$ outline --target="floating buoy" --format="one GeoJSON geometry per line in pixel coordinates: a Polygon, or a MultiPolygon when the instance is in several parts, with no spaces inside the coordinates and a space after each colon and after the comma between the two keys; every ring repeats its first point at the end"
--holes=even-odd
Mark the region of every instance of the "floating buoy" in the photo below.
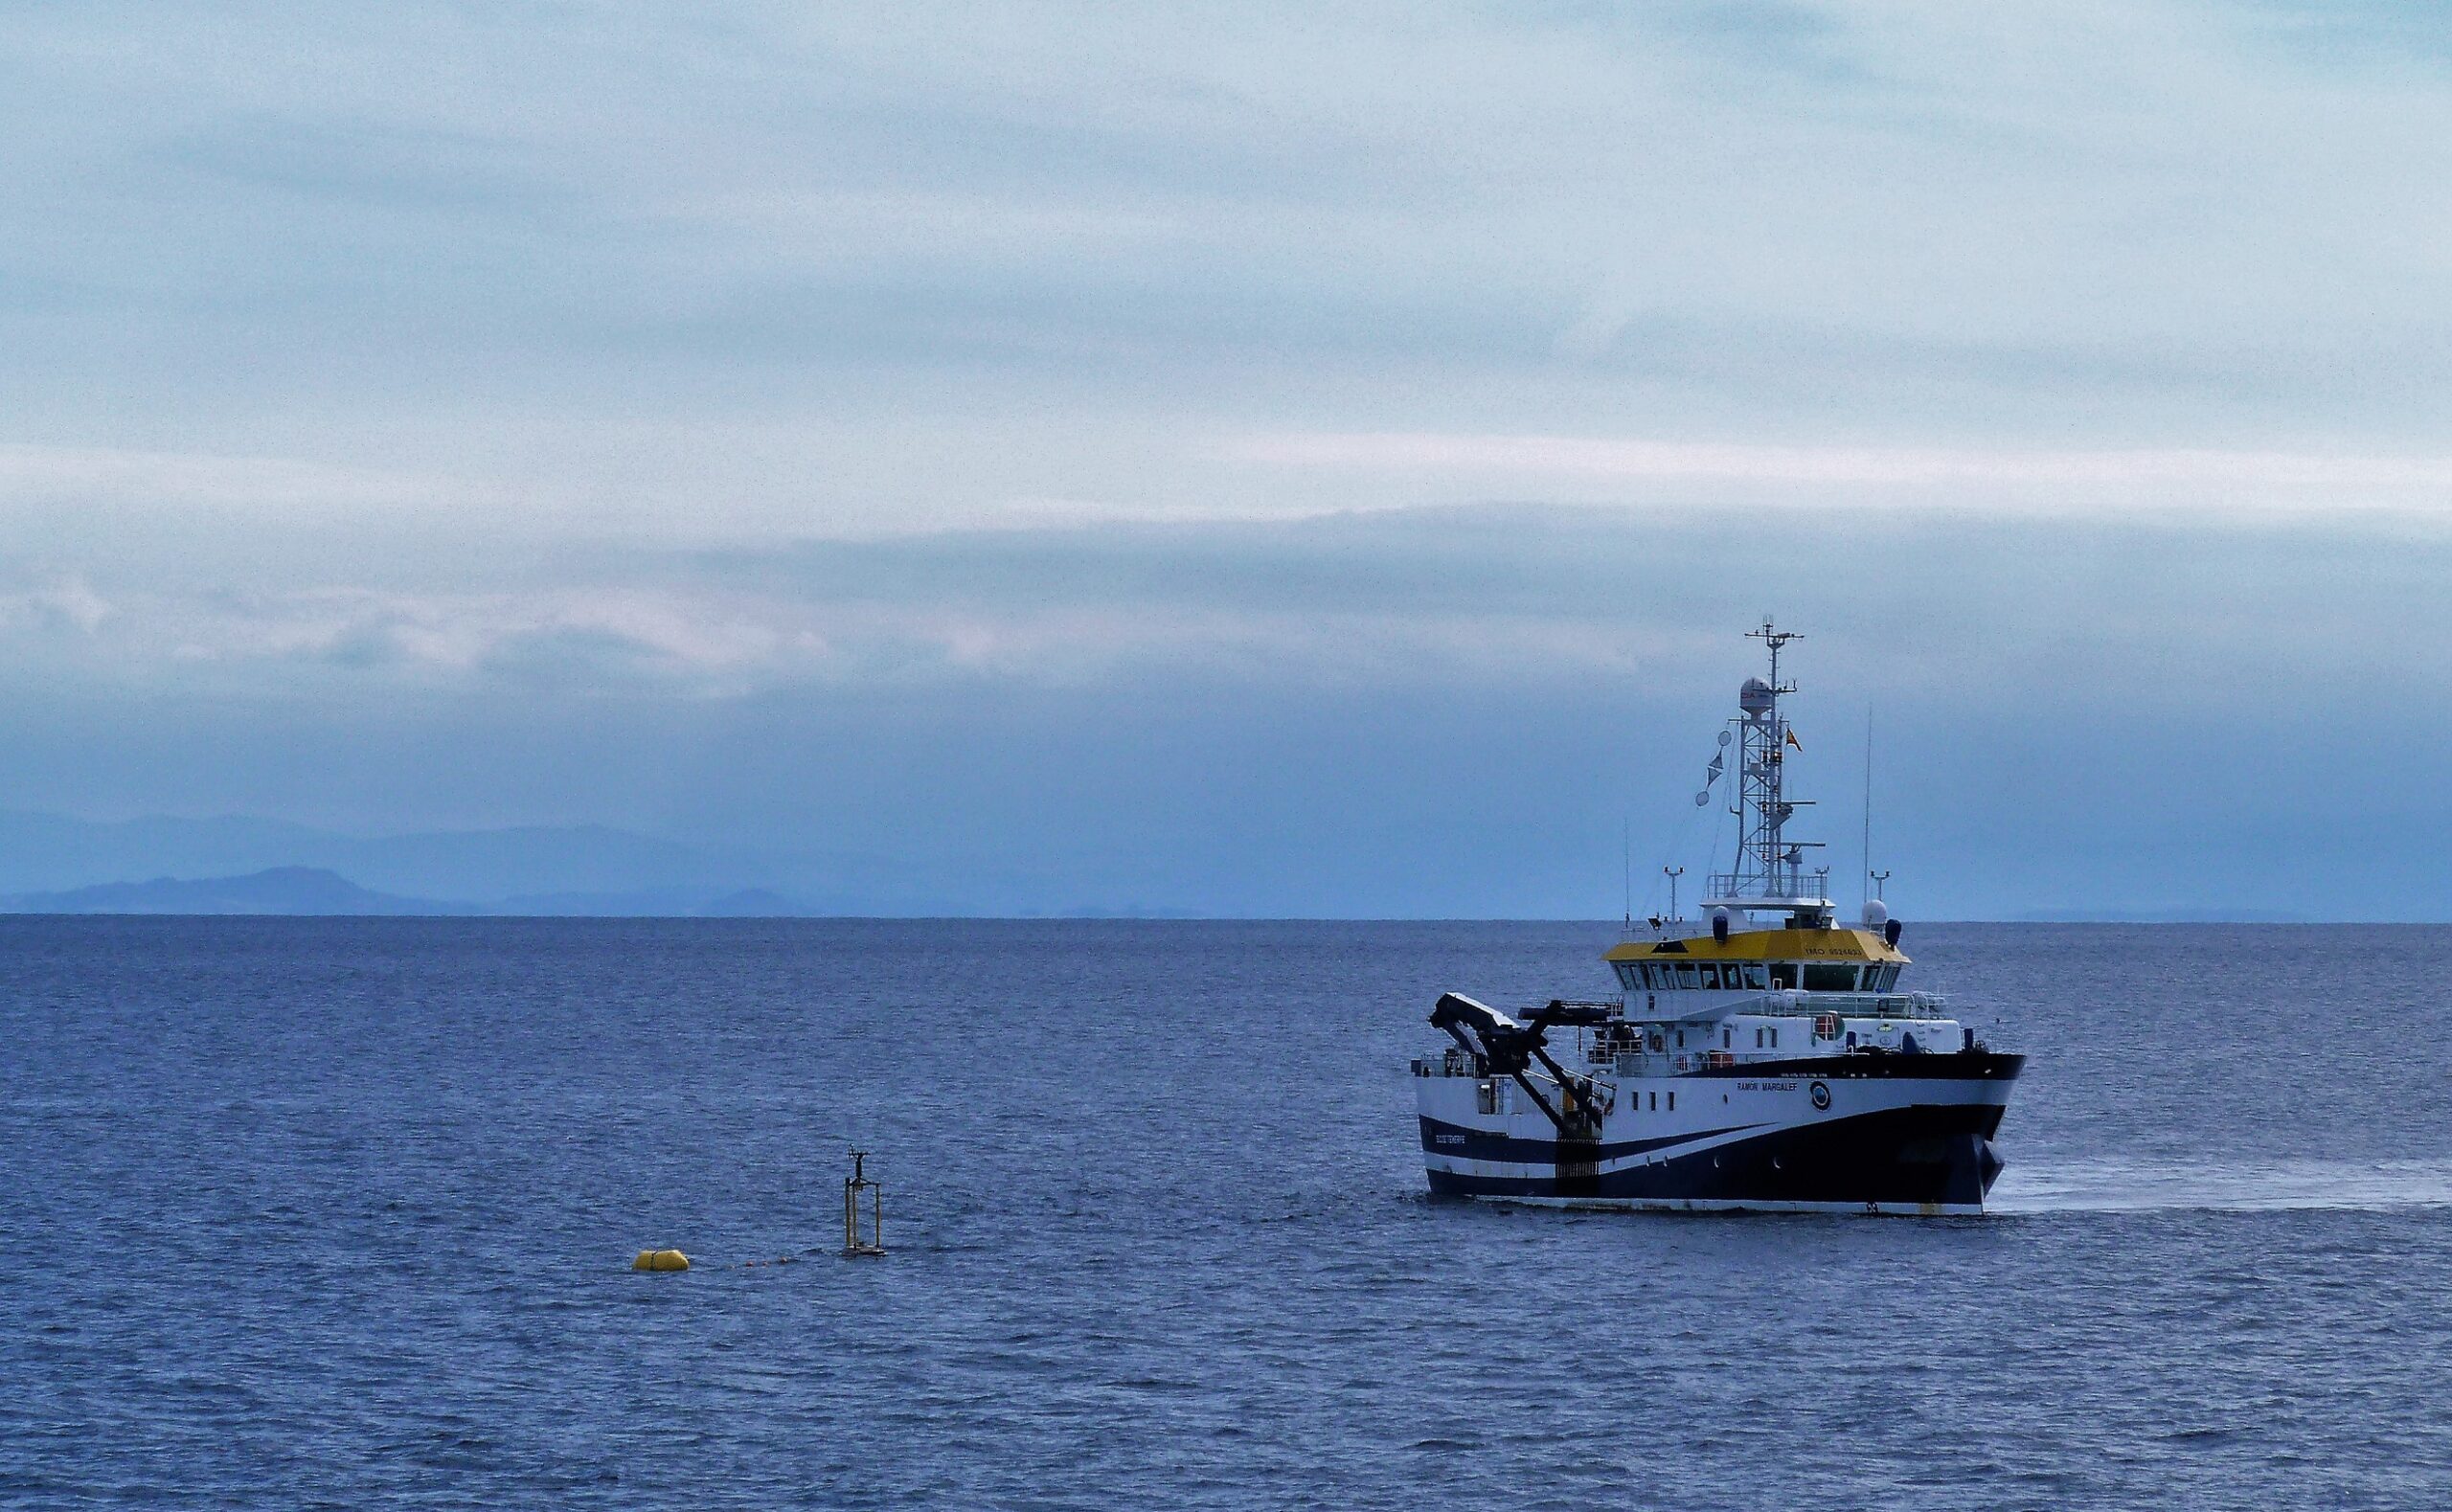
{"type": "Polygon", "coordinates": [[[676,1249],[639,1251],[632,1267],[634,1272],[653,1272],[685,1271],[690,1270],[690,1261],[684,1252],[676,1249]]]}

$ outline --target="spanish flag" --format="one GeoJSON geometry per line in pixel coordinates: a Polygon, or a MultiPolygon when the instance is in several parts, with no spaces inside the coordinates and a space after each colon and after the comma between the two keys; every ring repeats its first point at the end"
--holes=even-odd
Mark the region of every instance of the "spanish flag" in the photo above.
{"type": "Polygon", "coordinates": [[[1791,727],[1785,733],[1785,744],[1802,752],[1802,746],[1791,727]]]}

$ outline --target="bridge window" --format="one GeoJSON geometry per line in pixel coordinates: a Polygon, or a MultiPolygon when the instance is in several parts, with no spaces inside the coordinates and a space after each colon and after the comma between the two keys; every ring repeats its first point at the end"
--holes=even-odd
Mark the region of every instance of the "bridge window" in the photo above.
{"type": "Polygon", "coordinates": [[[1798,964],[1791,962],[1775,962],[1768,965],[1768,978],[1773,988],[1791,989],[1798,985],[1798,964]]]}
{"type": "Polygon", "coordinates": [[[1809,991],[1846,992],[1854,990],[1857,979],[1857,969],[1854,965],[1814,962],[1805,964],[1804,971],[1804,987],[1809,991]]]}
{"type": "Polygon", "coordinates": [[[1697,968],[1691,964],[1680,964],[1675,968],[1677,980],[1676,984],[1680,989],[1693,989],[1698,986],[1697,968]]]}
{"type": "Polygon", "coordinates": [[[1743,966],[1743,983],[1746,988],[1758,991],[1765,990],[1768,984],[1767,971],[1764,965],[1757,963],[1743,966]]]}

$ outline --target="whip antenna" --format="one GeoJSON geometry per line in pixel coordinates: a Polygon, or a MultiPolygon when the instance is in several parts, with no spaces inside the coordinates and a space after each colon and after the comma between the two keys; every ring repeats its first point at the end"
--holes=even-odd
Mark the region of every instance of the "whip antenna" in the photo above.
{"type": "Polygon", "coordinates": [[[1873,722],[1872,707],[1869,702],[1867,711],[1864,768],[1863,828],[1861,856],[1863,876],[1860,880],[1860,907],[1871,899],[1865,895],[1871,889],[1870,844],[1871,819],[1871,802],[1873,787],[1873,722]]]}
{"type": "Polygon", "coordinates": [[[1623,890],[1623,925],[1625,934],[1631,936],[1631,869],[1630,847],[1630,816],[1622,816],[1622,882],[1623,890]]]}

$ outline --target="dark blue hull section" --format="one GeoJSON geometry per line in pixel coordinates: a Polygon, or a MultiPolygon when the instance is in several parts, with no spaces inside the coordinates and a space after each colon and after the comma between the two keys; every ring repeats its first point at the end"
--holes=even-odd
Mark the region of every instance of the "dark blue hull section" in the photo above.
{"type": "Polygon", "coordinates": [[[1523,1177],[1429,1170],[1431,1191],[1442,1195],[1667,1205],[1867,1207],[1879,1209],[1978,1208],[2003,1164],[1989,1143],[2006,1110],[1996,1102],[1908,1106],[1744,1135],[1741,1130],[1701,1131],[1668,1139],[1582,1145],[1560,1141],[1456,1137],[1466,1132],[1430,1118],[1421,1119],[1424,1150],[1449,1156],[1549,1166],[1554,1173],[1523,1177]],[[1676,1148],[1734,1132],[1740,1137],[1684,1154],[1676,1148]]]}

